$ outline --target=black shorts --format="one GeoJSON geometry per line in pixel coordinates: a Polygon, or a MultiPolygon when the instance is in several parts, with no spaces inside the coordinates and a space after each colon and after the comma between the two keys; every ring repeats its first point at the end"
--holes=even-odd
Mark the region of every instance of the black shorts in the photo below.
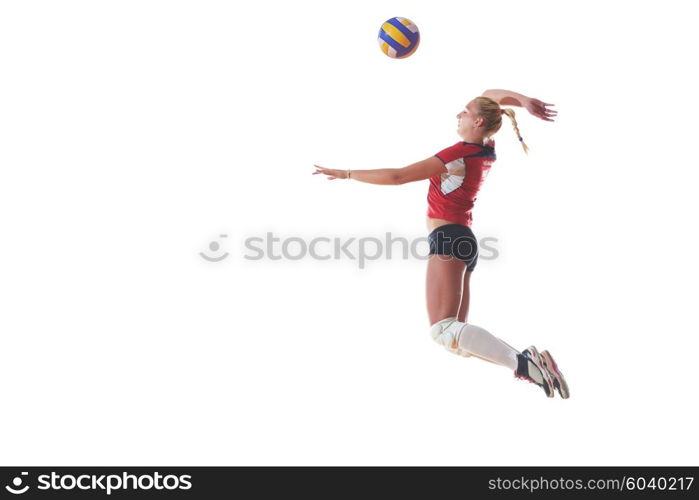
{"type": "Polygon", "coordinates": [[[449,255],[457,258],[463,261],[467,264],[467,271],[473,271],[476,265],[478,257],[478,243],[474,234],[469,227],[460,224],[450,223],[439,227],[435,229],[428,235],[429,247],[429,254],[449,255]]]}

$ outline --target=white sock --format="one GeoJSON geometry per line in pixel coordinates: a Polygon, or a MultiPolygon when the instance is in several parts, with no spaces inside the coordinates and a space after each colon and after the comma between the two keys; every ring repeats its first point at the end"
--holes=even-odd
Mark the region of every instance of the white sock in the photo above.
{"type": "Polygon", "coordinates": [[[517,354],[520,353],[484,329],[475,325],[458,321],[454,317],[450,317],[433,324],[431,328],[431,334],[433,339],[454,353],[464,355],[468,353],[484,358],[494,363],[516,370],[517,366],[517,354]]]}

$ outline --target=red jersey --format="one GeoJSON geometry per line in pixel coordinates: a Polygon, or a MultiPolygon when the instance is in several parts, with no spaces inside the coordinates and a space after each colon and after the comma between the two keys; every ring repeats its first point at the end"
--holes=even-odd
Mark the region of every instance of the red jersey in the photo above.
{"type": "Polygon", "coordinates": [[[496,158],[493,140],[484,146],[479,144],[470,143],[462,141],[435,154],[445,165],[447,172],[431,177],[427,198],[428,202],[427,217],[443,219],[470,227],[472,220],[471,212],[478,192],[492,164],[496,158]]]}

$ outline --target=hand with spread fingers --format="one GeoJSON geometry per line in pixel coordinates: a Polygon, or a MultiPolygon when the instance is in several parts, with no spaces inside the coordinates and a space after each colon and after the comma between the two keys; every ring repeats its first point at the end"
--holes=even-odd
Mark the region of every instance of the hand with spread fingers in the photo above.
{"type": "Polygon", "coordinates": [[[554,104],[545,103],[538,99],[532,98],[528,98],[524,104],[524,107],[534,116],[543,120],[552,122],[557,115],[557,111],[552,109],[548,109],[547,106],[554,106],[554,104]]]}

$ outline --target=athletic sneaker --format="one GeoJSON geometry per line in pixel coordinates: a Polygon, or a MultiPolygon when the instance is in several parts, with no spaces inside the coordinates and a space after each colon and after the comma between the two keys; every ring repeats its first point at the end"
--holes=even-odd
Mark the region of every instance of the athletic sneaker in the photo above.
{"type": "Polygon", "coordinates": [[[541,353],[541,356],[544,366],[551,376],[554,387],[560,394],[561,398],[565,399],[569,398],[569,389],[566,381],[563,375],[558,368],[553,358],[549,352],[546,350],[541,353]]]}
{"type": "Polygon", "coordinates": [[[530,346],[520,354],[517,355],[518,366],[515,372],[515,378],[526,380],[541,387],[549,398],[554,397],[554,387],[552,378],[544,366],[541,356],[534,346],[530,346]],[[530,361],[541,373],[542,382],[540,383],[529,374],[530,361]]]}

